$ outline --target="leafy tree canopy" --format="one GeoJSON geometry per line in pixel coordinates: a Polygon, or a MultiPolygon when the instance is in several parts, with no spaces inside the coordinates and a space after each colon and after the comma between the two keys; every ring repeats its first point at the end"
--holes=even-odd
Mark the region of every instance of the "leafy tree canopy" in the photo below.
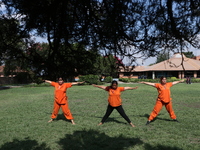
{"type": "Polygon", "coordinates": [[[194,52],[183,52],[184,55],[188,58],[194,58],[196,56],[192,53],[194,52]]]}
{"type": "Polygon", "coordinates": [[[160,52],[157,56],[156,64],[157,63],[170,59],[168,58],[170,58],[170,54],[168,50],[164,50],[160,51],[160,52]]]}
{"type": "MultiPolygon", "coordinates": [[[[200,2],[196,0],[122,0],[84,0],[41,0],[28,1],[26,0],[2,0],[6,7],[8,17],[19,20],[21,26],[20,31],[25,31],[31,34],[47,38],[49,46],[48,56],[48,63],[54,70],[58,70],[57,63],[62,64],[60,70],[67,66],[72,66],[66,70],[67,74],[75,74],[75,64],[77,68],[85,67],[80,61],[83,57],[77,54],[84,52],[83,56],[89,55],[86,63],[93,62],[89,60],[95,58],[91,52],[100,53],[107,55],[111,54],[116,56],[119,55],[130,58],[134,62],[137,58],[138,53],[144,58],[157,55],[160,50],[168,49],[172,52],[182,52],[186,47],[191,46],[198,48],[200,45],[199,38],[200,24],[200,2]],[[68,61],[62,63],[63,57],[67,57],[68,61]],[[75,43],[78,43],[79,46],[74,49],[75,43]],[[83,51],[83,45],[85,49],[90,51],[83,51]]],[[[48,74],[54,77],[53,73],[48,72],[48,74]]],[[[36,57],[33,53],[31,57],[36,57]]]]}

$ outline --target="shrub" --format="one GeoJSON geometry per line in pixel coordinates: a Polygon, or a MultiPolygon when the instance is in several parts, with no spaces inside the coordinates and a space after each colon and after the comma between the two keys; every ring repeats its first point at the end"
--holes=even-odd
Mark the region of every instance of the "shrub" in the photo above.
{"type": "Polygon", "coordinates": [[[41,77],[39,77],[34,80],[34,81],[36,84],[40,84],[44,82],[41,77]]]}
{"type": "Polygon", "coordinates": [[[176,77],[172,77],[169,79],[173,80],[177,80],[177,78],[176,77]]]}
{"type": "Polygon", "coordinates": [[[80,76],[79,79],[80,83],[81,81],[85,81],[85,84],[102,84],[104,83],[100,82],[100,76],[98,75],[94,75],[90,74],[88,75],[80,76]]]}
{"type": "Polygon", "coordinates": [[[30,82],[29,81],[29,74],[26,72],[21,72],[17,74],[15,78],[16,78],[17,83],[22,84],[30,82]]]}
{"type": "Polygon", "coordinates": [[[37,83],[33,83],[24,85],[24,87],[41,87],[52,86],[48,83],[43,83],[45,82],[38,84],[37,83]]]}
{"type": "Polygon", "coordinates": [[[170,82],[179,81],[177,80],[180,80],[175,77],[170,77],[172,78],[168,78],[167,81],[170,82]]]}
{"type": "Polygon", "coordinates": [[[127,78],[119,78],[119,81],[125,82],[129,82],[131,81],[127,78]]]}
{"type": "Polygon", "coordinates": [[[106,78],[105,76],[104,82],[109,83],[111,83],[113,79],[111,76],[107,76],[106,78]]]}
{"type": "Polygon", "coordinates": [[[193,83],[200,83],[200,79],[194,78],[192,78],[191,81],[193,83]]]}

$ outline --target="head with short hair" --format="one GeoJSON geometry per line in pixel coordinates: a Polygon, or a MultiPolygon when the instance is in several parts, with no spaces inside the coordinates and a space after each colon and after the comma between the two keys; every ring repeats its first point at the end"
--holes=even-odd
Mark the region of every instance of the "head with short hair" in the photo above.
{"type": "Polygon", "coordinates": [[[58,81],[59,85],[62,85],[64,82],[61,76],[60,78],[59,76],[58,81]]]}
{"type": "Polygon", "coordinates": [[[160,83],[162,84],[166,84],[167,80],[166,77],[162,76],[160,79],[160,83]]]}
{"type": "Polygon", "coordinates": [[[114,80],[114,81],[111,82],[111,86],[109,86],[113,89],[116,89],[118,86],[118,82],[114,80]]]}

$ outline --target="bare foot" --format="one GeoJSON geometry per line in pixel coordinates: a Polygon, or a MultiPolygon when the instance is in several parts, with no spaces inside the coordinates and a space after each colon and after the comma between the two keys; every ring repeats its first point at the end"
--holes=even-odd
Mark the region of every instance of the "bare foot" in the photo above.
{"type": "Polygon", "coordinates": [[[75,124],[75,123],[72,119],[71,122],[74,126],[75,124]]]}
{"type": "Polygon", "coordinates": [[[135,125],[131,123],[129,124],[133,127],[135,127],[135,125]]]}
{"type": "Polygon", "coordinates": [[[53,119],[51,119],[47,122],[49,123],[53,121],[53,119]]]}
{"type": "Polygon", "coordinates": [[[103,124],[101,121],[98,125],[99,126],[103,124]]]}

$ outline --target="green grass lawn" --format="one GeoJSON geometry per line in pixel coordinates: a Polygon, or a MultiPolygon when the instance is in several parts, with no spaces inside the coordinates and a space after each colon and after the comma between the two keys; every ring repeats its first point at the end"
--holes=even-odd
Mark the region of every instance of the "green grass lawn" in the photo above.
{"type": "Polygon", "coordinates": [[[133,128],[114,110],[108,120],[101,126],[97,126],[106,111],[107,103],[107,92],[92,86],[74,86],[68,89],[67,93],[69,98],[69,107],[75,119],[76,125],[73,125],[64,118],[61,109],[56,121],[50,123],[46,123],[50,118],[53,106],[53,87],[23,87],[0,90],[0,150],[100,150],[151,150],[200,150],[200,84],[194,84],[188,85],[183,82],[170,88],[173,100],[173,107],[178,119],[181,123],[172,122],[164,107],[154,122],[146,126],[145,123],[154,106],[157,95],[157,90],[153,87],[141,84],[122,84],[118,86],[139,86],[138,90],[131,90],[122,92],[123,106],[126,113],[136,127],[133,128]]]}

